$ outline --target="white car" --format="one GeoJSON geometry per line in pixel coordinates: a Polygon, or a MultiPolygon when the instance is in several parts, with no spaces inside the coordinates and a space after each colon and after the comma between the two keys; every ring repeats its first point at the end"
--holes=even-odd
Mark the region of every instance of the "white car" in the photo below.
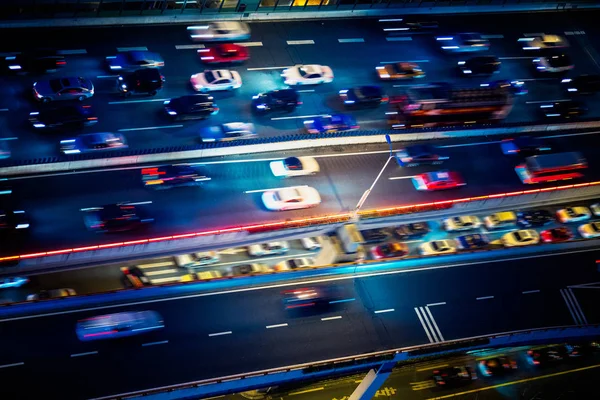
{"type": "Polygon", "coordinates": [[[321,244],[317,236],[312,238],[308,237],[301,239],[301,243],[304,248],[304,249],[312,251],[315,250],[321,249],[321,244]]]}
{"type": "Polygon", "coordinates": [[[457,216],[459,217],[446,218],[443,222],[444,229],[449,232],[456,232],[477,229],[482,225],[482,221],[476,216],[457,216]]]}
{"type": "Polygon", "coordinates": [[[208,251],[206,252],[199,252],[192,254],[177,255],[174,257],[176,263],[179,267],[192,268],[198,267],[205,266],[216,263],[220,261],[220,257],[218,253],[214,251],[208,251]]]}
{"type": "Polygon", "coordinates": [[[300,209],[314,207],[320,204],[321,200],[319,193],[315,188],[308,186],[295,186],[265,191],[262,195],[262,200],[264,205],[268,210],[275,211],[279,211],[300,209]]]}
{"type": "Polygon", "coordinates": [[[582,237],[587,238],[595,238],[600,237],[600,222],[596,221],[590,223],[579,226],[578,230],[582,237]]]}
{"type": "Polygon", "coordinates": [[[279,241],[275,242],[271,242],[263,244],[255,244],[248,246],[248,252],[250,256],[261,257],[261,256],[274,255],[284,254],[289,250],[289,246],[287,241],[279,241]]]}
{"type": "Polygon", "coordinates": [[[523,44],[523,50],[537,50],[559,48],[565,48],[569,47],[569,43],[565,37],[558,35],[544,35],[540,36],[533,36],[529,37],[521,38],[517,40],[523,44]]]}
{"type": "Polygon", "coordinates": [[[501,241],[505,247],[515,247],[533,245],[540,243],[540,237],[537,231],[530,229],[526,230],[519,230],[507,233],[501,237],[501,241]]]}
{"type": "Polygon", "coordinates": [[[192,86],[196,91],[205,92],[227,90],[231,90],[239,88],[242,86],[242,81],[241,77],[237,71],[227,70],[206,70],[206,71],[192,75],[190,81],[192,86]]]}
{"type": "Polygon", "coordinates": [[[279,177],[289,177],[313,175],[320,171],[319,165],[315,158],[311,157],[289,157],[287,158],[270,162],[270,168],[274,176],[279,177]]]}
{"type": "Polygon", "coordinates": [[[310,258],[294,258],[296,259],[291,259],[283,261],[279,263],[275,266],[275,271],[283,271],[292,270],[311,267],[315,265],[314,259],[310,258]]]}
{"type": "Polygon", "coordinates": [[[567,207],[563,209],[559,209],[556,213],[558,220],[563,223],[578,222],[586,221],[590,219],[592,215],[591,211],[587,207],[579,206],[574,207],[567,207]]]}
{"type": "Polygon", "coordinates": [[[600,203],[595,203],[590,206],[590,209],[594,215],[595,216],[600,216],[600,203]]]}
{"type": "Polygon", "coordinates": [[[334,77],[331,67],[318,65],[296,65],[294,66],[283,70],[281,76],[285,78],[285,84],[290,85],[306,85],[326,83],[332,82],[334,77]]]}
{"type": "Polygon", "coordinates": [[[451,254],[457,251],[456,241],[449,239],[444,239],[442,240],[435,240],[421,244],[419,247],[419,251],[421,255],[434,255],[451,254]]]}
{"type": "Polygon", "coordinates": [[[200,42],[210,42],[236,40],[248,40],[250,37],[250,28],[247,23],[235,21],[218,21],[212,22],[203,25],[186,27],[192,41],[200,42]]]}

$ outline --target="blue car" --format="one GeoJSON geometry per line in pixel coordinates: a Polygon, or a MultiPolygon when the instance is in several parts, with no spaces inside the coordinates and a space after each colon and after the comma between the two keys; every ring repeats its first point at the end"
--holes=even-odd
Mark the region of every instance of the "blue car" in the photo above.
{"type": "Polygon", "coordinates": [[[486,235],[478,234],[469,234],[467,235],[460,236],[455,239],[460,249],[469,250],[474,250],[484,248],[488,246],[490,242],[486,235]]]}
{"type": "Polygon", "coordinates": [[[0,289],[7,288],[14,288],[19,287],[29,282],[29,279],[24,277],[7,277],[5,278],[0,278],[0,289]]]}
{"type": "Polygon", "coordinates": [[[118,70],[118,71],[137,70],[145,68],[160,68],[164,66],[164,60],[159,54],[146,51],[127,51],[119,53],[115,56],[110,56],[106,58],[109,69],[113,71],[118,70]]]}
{"type": "Polygon", "coordinates": [[[356,120],[353,116],[346,114],[337,114],[333,115],[320,116],[310,120],[304,121],[304,125],[308,133],[314,134],[323,133],[331,133],[354,130],[360,128],[357,124],[356,120]]]}
{"type": "Polygon", "coordinates": [[[202,142],[206,142],[229,141],[241,139],[251,139],[257,136],[255,127],[252,123],[230,122],[232,123],[227,123],[216,126],[206,127],[200,129],[199,135],[202,142]]]}

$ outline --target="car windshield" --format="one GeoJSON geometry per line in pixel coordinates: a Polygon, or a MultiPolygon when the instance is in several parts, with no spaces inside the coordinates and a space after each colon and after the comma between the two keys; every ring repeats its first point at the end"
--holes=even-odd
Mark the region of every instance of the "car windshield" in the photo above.
{"type": "Polygon", "coordinates": [[[517,241],[521,241],[526,237],[522,235],[521,236],[520,232],[517,231],[513,233],[514,237],[517,241]]]}
{"type": "Polygon", "coordinates": [[[213,71],[206,71],[204,74],[206,81],[210,83],[215,81],[217,79],[213,71]]]}
{"type": "Polygon", "coordinates": [[[600,222],[595,222],[591,224],[591,226],[592,230],[596,232],[600,232],[600,222]]]}
{"type": "Polygon", "coordinates": [[[310,71],[305,67],[300,67],[299,66],[298,71],[300,75],[300,76],[304,77],[309,74],[313,72],[311,71],[310,71]]]}
{"type": "Polygon", "coordinates": [[[442,242],[434,241],[435,242],[431,242],[431,246],[433,250],[438,251],[442,250],[443,249],[442,242]]]}
{"type": "Polygon", "coordinates": [[[573,208],[568,208],[565,210],[567,215],[570,217],[576,217],[578,215],[573,208]]]}

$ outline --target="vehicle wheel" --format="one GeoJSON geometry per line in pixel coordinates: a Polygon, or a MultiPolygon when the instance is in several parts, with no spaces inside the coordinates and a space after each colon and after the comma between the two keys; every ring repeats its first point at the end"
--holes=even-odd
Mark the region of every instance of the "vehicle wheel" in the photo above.
{"type": "Polygon", "coordinates": [[[83,101],[87,98],[84,96],[79,96],[78,99],[78,101],[82,102],[83,101]]]}
{"type": "Polygon", "coordinates": [[[44,103],[48,103],[52,100],[51,99],[47,97],[43,97],[45,98],[42,98],[42,102],[44,103]]]}
{"type": "Polygon", "coordinates": [[[149,94],[152,96],[158,95],[156,94],[158,93],[155,89],[153,92],[152,90],[149,94]]]}

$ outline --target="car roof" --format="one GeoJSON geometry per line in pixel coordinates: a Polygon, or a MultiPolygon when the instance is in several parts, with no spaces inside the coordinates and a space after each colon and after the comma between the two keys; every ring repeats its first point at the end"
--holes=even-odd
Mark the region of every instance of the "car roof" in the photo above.
{"type": "Polygon", "coordinates": [[[128,76],[130,76],[135,77],[140,79],[155,80],[160,80],[161,78],[160,71],[156,68],[143,68],[135,71],[128,76]]]}
{"type": "Polygon", "coordinates": [[[296,90],[292,88],[288,88],[284,89],[278,89],[267,92],[265,94],[269,95],[274,98],[281,99],[287,99],[294,100],[298,98],[298,94],[296,90]]]}

